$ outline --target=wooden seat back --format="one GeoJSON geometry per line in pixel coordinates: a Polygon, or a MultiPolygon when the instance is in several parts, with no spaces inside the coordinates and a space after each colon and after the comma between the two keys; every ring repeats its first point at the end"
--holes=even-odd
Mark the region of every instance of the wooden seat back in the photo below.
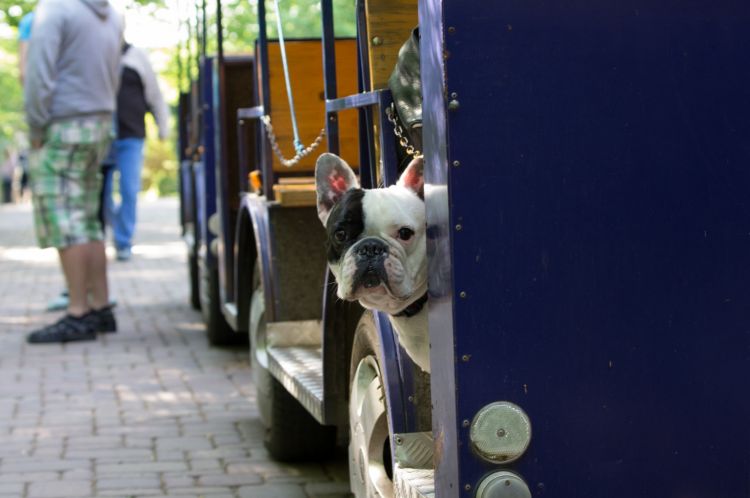
{"type": "MultiPolygon", "coordinates": [[[[301,140],[305,148],[312,143],[324,127],[326,118],[322,53],[322,42],[318,39],[306,40],[287,40],[285,44],[297,122],[301,140]]],[[[270,117],[276,139],[285,157],[289,159],[295,155],[294,137],[283,69],[279,41],[268,40],[268,63],[271,106],[270,117]]],[[[356,63],[356,39],[342,39],[335,42],[338,92],[340,96],[356,94],[358,90],[356,63]]],[[[351,163],[358,164],[359,150],[358,118],[356,112],[344,112],[339,114],[339,135],[341,155],[351,163]]],[[[273,168],[276,175],[312,175],[318,155],[328,150],[327,138],[323,140],[318,149],[291,168],[285,167],[274,154],[273,168]]]]}
{"type": "Polygon", "coordinates": [[[387,88],[389,78],[397,61],[399,49],[409,37],[412,31],[418,24],[418,0],[360,0],[365,2],[368,35],[371,90],[387,88]]]}

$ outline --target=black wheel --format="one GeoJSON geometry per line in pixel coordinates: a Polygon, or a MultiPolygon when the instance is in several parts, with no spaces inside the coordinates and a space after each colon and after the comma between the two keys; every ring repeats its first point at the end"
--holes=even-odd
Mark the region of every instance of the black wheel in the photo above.
{"type": "MultiPolygon", "coordinates": [[[[190,244],[193,246],[188,248],[188,262],[189,286],[189,301],[192,308],[196,310],[201,310],[200,295],[200,279],[197,256],[194,244],[190,244]]],[[[187,231],[193,231],[194,229],[192,225],[187,227],[187,231]]]]}
{"type": "Polygon", "coordinates": [[[332,455],[335,449],[336,436],[335,427],[320,425],[317,421],[284,387],[268,370],[268,363],[266,335],[265,305],[258,264],[253,274],[254,291],[251,303],[249,324],[251,367],[253,378],[257,392],[257,401],[261,420],[265,427],[264,445],[274,460],[286,462],[326,459],[332,455]]]}
{"type": "Polygon", "coordinates": [[[201,308],[209,342],[213,346],[221,346],[238,344],[245,338],[244,334],[236,333],[228,324],[221,310],[221,299],[219,285],[219,276],[217,268],[205,268],[202,276],[204,287],[201,291],[201,308]]]}
{"type": "Polygon", "coordinates": [[[387,414],[387,403],[381,368],[382,362],[379,352],[377,331],[372,313],[367,310],[362,316],[355,333],[350,366],[349,409],[350,438],[349,449],[349,464],[350,484],[352,491],[357,498],[367,498],[371,497],[392,498],[394,494],[390,441],[390,431],[387,414]]]}

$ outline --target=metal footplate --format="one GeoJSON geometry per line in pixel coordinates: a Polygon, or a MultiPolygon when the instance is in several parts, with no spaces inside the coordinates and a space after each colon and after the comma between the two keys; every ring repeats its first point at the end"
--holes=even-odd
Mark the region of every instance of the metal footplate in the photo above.
{"type": "Polygon", "coordinates": [[[402,498],[435,498],[434,481],[434,469],[425,469],[403,468],[396,464],[394,471],[394,476],[395,496],[402,498]]]}
{"type": "Polygon", "coordinates": [[[322,349],[318,346],[298,346],[294,347],[268,347],[268,368],[271,373],[314,417],[318,422],[323,423],[323,386],[322,363],[322,349]]]}

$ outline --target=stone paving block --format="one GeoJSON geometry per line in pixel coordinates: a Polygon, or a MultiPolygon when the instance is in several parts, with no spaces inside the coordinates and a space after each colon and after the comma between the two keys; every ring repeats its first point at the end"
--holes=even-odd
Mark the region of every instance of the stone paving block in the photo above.
{"type": "Polygon", "coordinates": [[[88,460],[76,459],[62,459],[46,460],[34,458],[26,458],[22,459],[4,459],[2,465],[2,472],[21,473],[52,471],[59,471],[89,468],[90,464],[88,460]]]}
{"type": "Polygon", "coordinates": [[[179,437],[175,438],[169,437],[162,437],[155,440],[157,451],[162,450],[176,449],[182,451],[189,451],[208,450],[213,448],[211,441],[205,437],[179,437]]]}
{"type": "Polygon", "coordinates": [[[22,494],[25,484],[21,482],[16,483],[0,483],[0,495],[8,494],[9,495],[14,495],[20,497],[22,494]]]}
{"type": "Polygon", "coordinates": [[[96,464],[96,472],[100,474],[146,474],[164,472],[187,471],[189,466],[184,462],[144,462],[140,463],[104,464],[96,464]]]}
{"type": "Polygon", "coordinates": [[[156,496],[163,496],[163,492],[161,488],[140,488],[133,487],[119,490],[100,490],[97,492],[97,496],[106,497],[129,496],[147,496],[151,497],[156,496]]]}
{"type": "Polygon", "coordinates": [[[266,484],[259,486],[244,486],[239,488],[238,493],[238,498],[308,498],[302,487],[294,484],[266,484]]]}
{"type": "Polygon", "coordinates": [[[25,482],[36,482],[55,481],[59,480],[60,476],[59,472],[28,472],[26,473],[10,472],[3,470],[0,474],[0,484],[4,483],[25,482]]]}
{"type": "Polygon", "coordinates": [[[249,473],[243,474],[211,474],[199,476],[197,481],[200,486],[239,486],[251,484],[259,484],[264,481],[260,475],[249,473]]]}
{"type": "Polygon", "coordinates": [[[28,491],[28,498],[61,498],[84,497],[91,496],[92,492],[92,482],[87,480],[87,481],[34,482],[30,484],[28,491]]]}

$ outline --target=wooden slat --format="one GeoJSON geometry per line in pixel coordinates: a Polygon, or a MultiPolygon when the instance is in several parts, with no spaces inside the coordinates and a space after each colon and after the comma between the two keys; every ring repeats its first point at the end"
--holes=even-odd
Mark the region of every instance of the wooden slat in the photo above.
{"type": "Polygon", "coordinates": [[[316,191],[314,182],[306,184],[277,184],[273,186],[275,200],[285,207],[307,207],[316,205],[316,191]]]}
{"type": "Polygon", "coordinates": [[[418,0],[366,0],[367,21],[371,87],[374,90],[386,88],[390,76],[397,61],[399,49],[408,38],[413,30],[418,24],[418,0]],[[376,38],[379,43],[372,43],[376,38]]]}
{"type": "MultiPolygon", "coordinates": [[[[318,135],[325,124],[325,103],[322,55],[322,45],[320,40],[288,40],[285,45],[300,136],[305,146],[309,145],[318,135]]],[[[271,99],[271,120],[279,145],[286,158],[295,156],[293,134],[279,44],[275,41],[270,41],[268,46],[270,95],[271,99]]],[[[356,49],[356,40],[336,40],[337,79],[339,95],[348,95],[357,93],[356,49]]],[[[354,165],[358,164],[358,132],[356,112],[341,112],[339,116],[339,127],[341,150],[341,155],[354,165]]],[[[280,173],[314,171],[315,162],[319,154],[327,150],[327,140],[325,140],[316,151],[292,168],[287,168],[274,156],[274,171],[280,173]]]]}

